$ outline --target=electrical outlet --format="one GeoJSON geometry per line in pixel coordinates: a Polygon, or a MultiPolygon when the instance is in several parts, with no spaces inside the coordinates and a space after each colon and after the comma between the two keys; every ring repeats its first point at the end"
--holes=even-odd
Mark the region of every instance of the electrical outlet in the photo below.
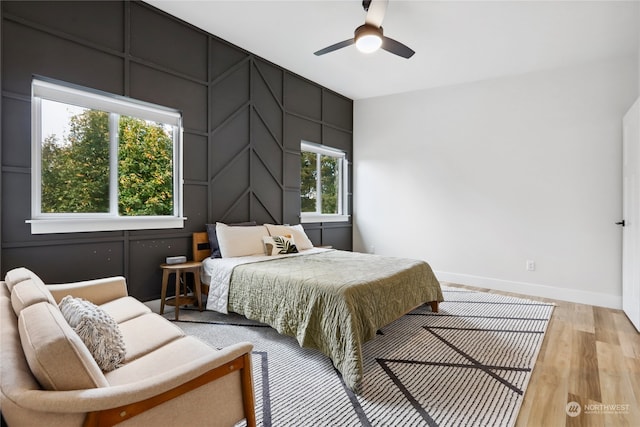
{"type": "Polygon", "coordinates": [[[526,263],[526,270],[529,271],[535,271],[535,261],[531,260],[527,260],[526,263]]]}

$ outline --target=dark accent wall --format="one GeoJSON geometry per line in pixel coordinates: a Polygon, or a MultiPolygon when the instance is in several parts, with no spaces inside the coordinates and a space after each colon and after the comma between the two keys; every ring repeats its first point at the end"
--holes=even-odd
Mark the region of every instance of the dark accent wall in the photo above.
{"type": "MultiPolygon", "coordinates": [[[[191,232],[205,230],[205,223],[218,221],[231,222],[254,220],[260,223],[300,223],[300,143],[302,139],[344,149],[352,160],[352,101],[143,3],[124,1],[18,2],[2,1],[0,62],[2,99],[1,106],[0,248],[1,274],[20,265],[31,269],[49,283],[91,279],[113,275],[125,275],[131,295],[145,300],[159,297],[161,276],[159,265],[169,255],[191,255],[191,232]],[[182,110],[184,117],[184,211],[188,219],[183,229],[32,235],[26,221],[30,216],[30,85],[33,74],[41,75],[182,110]]],[[[352,250],[352,223],[304,224],[314,244],[352,250]]]]}

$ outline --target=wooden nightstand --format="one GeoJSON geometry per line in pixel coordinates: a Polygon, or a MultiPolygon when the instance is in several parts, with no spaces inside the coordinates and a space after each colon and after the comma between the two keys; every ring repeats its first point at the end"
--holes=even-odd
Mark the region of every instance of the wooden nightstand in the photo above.
{"type": "Polygon", "coordinates": [[[163,314],[165,304],[175,306],[175,320],[179,320],[179,307],[182,305],[194,304],[197,302],[199,310],[202,311],[202,301],[201,290],[200,271],[202,263],[198,261],[188,261],[188,262],[176,264],[166,264],[164,263],[160,265],[163,271],[160,314],[163,314]],[[175,297],[166,298],[168,279],[171,274],[175,274],[175,297]],[[194,291],[195,295],[187,295],[186,278],[187,273],[192,273],[194,276],[194,291]],[[184,285],[184,293],[181,292],[181,284],[184,285]]]}

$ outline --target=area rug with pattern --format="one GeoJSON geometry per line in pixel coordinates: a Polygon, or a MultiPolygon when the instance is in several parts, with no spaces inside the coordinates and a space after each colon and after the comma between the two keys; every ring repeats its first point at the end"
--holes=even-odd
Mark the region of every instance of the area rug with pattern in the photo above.
{"type": "MultiPolygon", "coordinates": [[[[254,345],[252,358],[258,426],[514,426],[553,308],[551,304],[495,294],[443,286],[445,302],[441,303],[439,313],[433,313],[428,305],[421,306],[383,328],[363,346],[364,377],[360,394],[355,394],[346,387],[330,359],[316,350],[301,348],[294,338],[281,335],[268,326],[232,313],[228,315],[186,308],[180,309],[180,320],[174,322],[188,334],[196,336],[217,348],[247,340],[254,345]]],[[[168,319],[173,320],[173,313],[165,313],[168,319]]]]}

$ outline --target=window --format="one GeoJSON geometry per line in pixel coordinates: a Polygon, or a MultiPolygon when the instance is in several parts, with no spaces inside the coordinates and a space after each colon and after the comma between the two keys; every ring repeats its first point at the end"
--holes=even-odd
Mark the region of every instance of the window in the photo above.
{"type": "Polygon", "coordinates": [[[140,229],[182,228],[185,219],[182,215],[182,118],[179,111],[131,99],[42,78],[32,80],[32,217],[30,221],[32,234],[140,229]]]}
{"type": "Polygon", "coordinates": [[[346,154],[342,151],[328,147],[303,141],[301,145],[301,222],[317,222],[348,221],[348,163],[346,159],[346,154]]]}

